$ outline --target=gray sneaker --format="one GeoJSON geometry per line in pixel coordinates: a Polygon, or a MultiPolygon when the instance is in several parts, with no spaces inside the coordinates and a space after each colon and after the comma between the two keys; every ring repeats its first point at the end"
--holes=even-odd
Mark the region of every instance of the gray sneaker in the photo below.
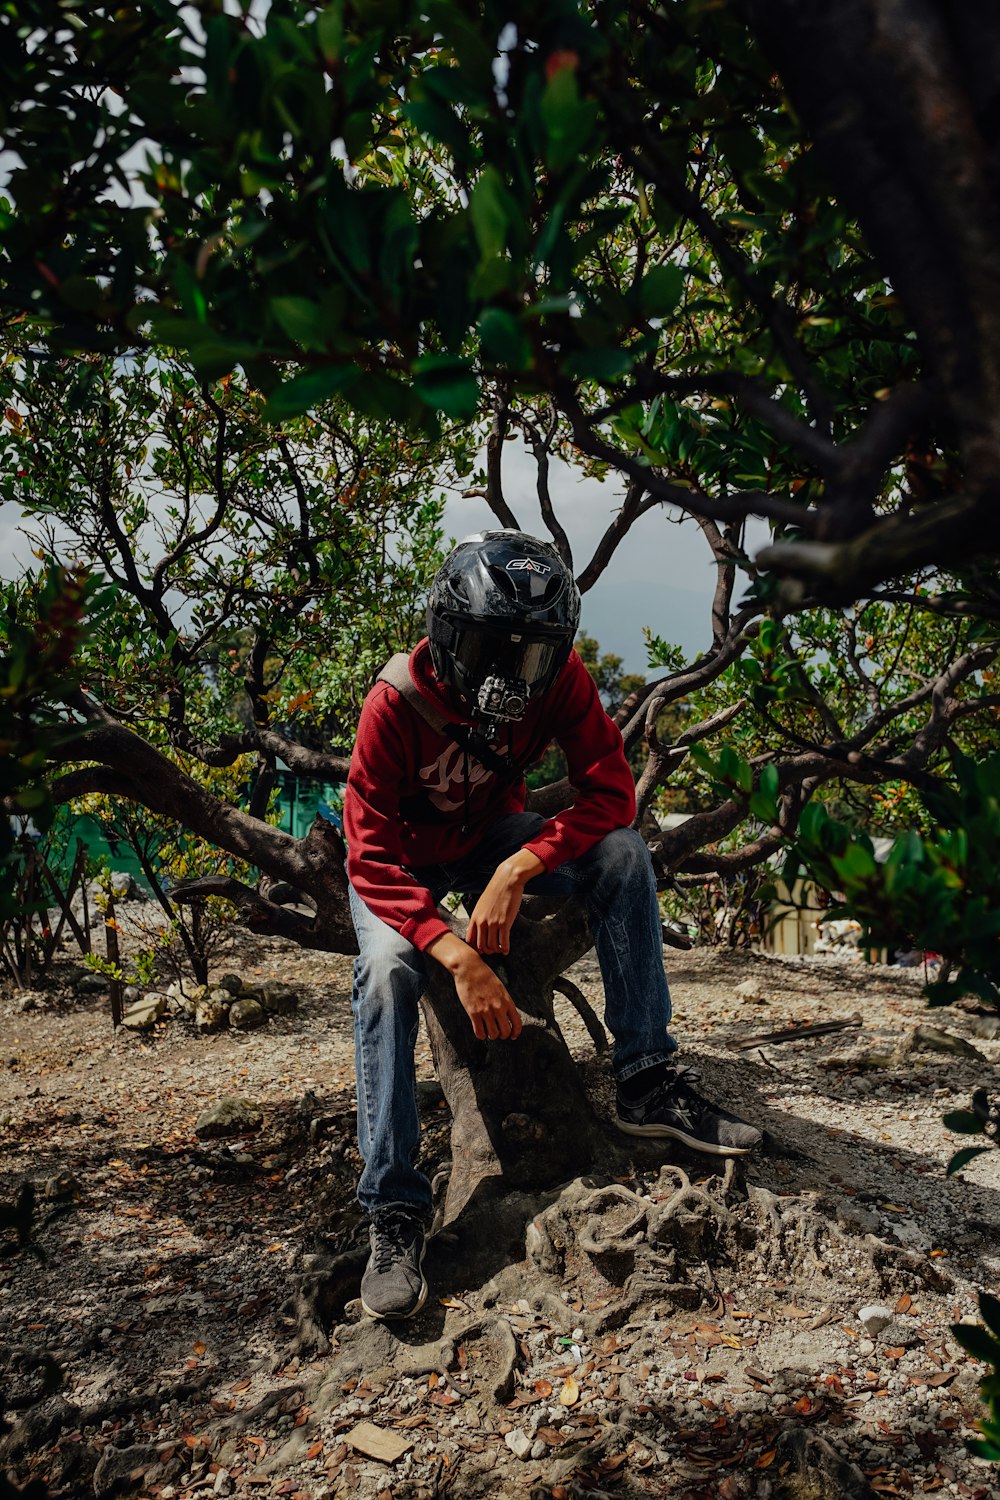
{"type": "Polygon", "coordinates": [[[361,1284],[361,1306],[369,1316],[379,1319],[403,1319],[415,1315],[424,1304],[428,1289],[422,1270],[426,1241],[423,1217],[405,1204],[391,1204],[375,1211],[372,1216],[370,1231],[371,1252],[361,1284]]]}
{"type": "Polygon", "coordinates": [[[674,1138],[696,1151],[723,1156],[746,1155],[762,1143],[762,1132],[739,1117],[703,1098],[691,1085],[694,1072],[667,1063],[645,1070],[617,1089],[617,1127],[634,1136],[674,1138]]]}

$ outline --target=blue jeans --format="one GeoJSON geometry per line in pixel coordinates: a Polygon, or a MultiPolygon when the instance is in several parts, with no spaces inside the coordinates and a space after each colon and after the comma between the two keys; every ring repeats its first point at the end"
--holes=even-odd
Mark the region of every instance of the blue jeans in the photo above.
{"type": "MultiPolygon", "coordinates": [[[[367,1212],[390,1203],[404,1203],[425,1214],[432,1204],[429,1180],[413,1166],[420,1145],[414,1055],[427,959],[416,947],[373,914],[349,886],[350,907],[360,950],[354,965],[353,1003],[359,1146],[365,1163],[358,1189],[358,1201],[367,1212]]],[[[672,1006],[663,966],[661,925],[652,867],[646,845],[635,830],[621,828],[609,834],[584,855],[528,882],[526,895],[581,895],[587,905],[605,992],[605,1020],[614,1040],[614,1069],[619,1081],[666,1059],[677,1045],[668,1032],[672,1006]]],[[[449,890],[478,896],[501,861],[536,836],[544,821],[539,814],[522,812],[500,818],[473,854],[452,864],[420,867],[412,872],[439,902],[449,890]]]]}

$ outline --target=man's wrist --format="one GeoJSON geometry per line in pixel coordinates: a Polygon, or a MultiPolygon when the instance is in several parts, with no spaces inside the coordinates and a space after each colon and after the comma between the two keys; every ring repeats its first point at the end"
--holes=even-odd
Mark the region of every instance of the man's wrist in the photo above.
{"type": "Polygon", "coordinates": [[[455,933],[447,932],[442,934],[426,948],[426,953],[455,977],[472,963],[482,963],[481,958],[475,950],[455,933]]]}
{"type": "Polygon", "coordinates": [[[526,848],[522,848],[502,862],[500,868],[513,883],[522,886],[545,871],[544,863],[536,854],[526,848]]]}

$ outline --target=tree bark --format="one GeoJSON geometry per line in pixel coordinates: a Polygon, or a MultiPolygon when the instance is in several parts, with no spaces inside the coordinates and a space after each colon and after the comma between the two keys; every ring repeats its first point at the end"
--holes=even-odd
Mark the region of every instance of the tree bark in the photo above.
{"type": "Polygon", "coordinates": [[[592,941],[583,905],[571,899],[552,917],[540,921],[523,914],[512,929],[511,953],[494,966],[527,1020],[517,1042],[478,1041],[445,971],[435,964],[430,973],[423,1007],[436,1070],[452,1115],[452,1163],[443,1221],[449,1222],[502,1183],[504,1190],[554,1183],[590,1169],[608,1156],[608,1136],[587,1099],[579,1072],[553,1016],[553,982],[565,967],[590,949],[592,941]]]}

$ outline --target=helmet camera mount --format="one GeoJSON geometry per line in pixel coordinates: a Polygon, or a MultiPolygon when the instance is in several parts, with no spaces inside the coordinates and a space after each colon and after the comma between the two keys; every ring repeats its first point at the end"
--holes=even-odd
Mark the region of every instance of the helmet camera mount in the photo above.
{"type": "Polygon", "coordinates": [[[485,678],[477,693],[476,702],[477,716],[484,720],[509,722],[519,720],[524,716],[530,695],[529,684],[523,680],[492,675],[485,678]]]}

